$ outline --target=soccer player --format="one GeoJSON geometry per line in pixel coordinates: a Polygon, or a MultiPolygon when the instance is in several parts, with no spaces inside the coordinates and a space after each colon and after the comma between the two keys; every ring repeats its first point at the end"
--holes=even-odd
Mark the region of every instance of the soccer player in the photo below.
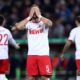
{"type": "Polygon", "coordinates": [[[64,56],[64,54],[71,44],[74,42],[76,46],[75,59],[76,59],[77,71],[77,75],[76,80],[80,80],[80,16],[77,16],[76,21],[75,20],[77,27],[71,30],[69,37],[63,49],[61,57],[63,58],[64,56]]]}
{"type": "Polygon", "coordinates": [[[10,31],[2,26],[5,24],[5,20],[3,16],[1,14],[0,16],[0,80],[7,80],[7,78],[5,78],[5,73],[6,75],[9,71],[10,66],[9,62],[8,49],[8,45],[9,43],[17,49],[19,49],[19,45],[17,44],[16,43],[12,36],[10,31]]]}
{"type": "Polygon", "coordinates": [[[41,13],[40,10],[38,6],[33,6],[31,9],[29,16],[30,17],[28,17],[15,25],[16,26],[11,29],[14,30],[20,30],[26,28],[28,31],[27,35],[28,43],[28,54],[26,66],[28,75],[28,80],[35,80],[35,76],[36,77],[40,75],[42,79],[43,80],[50,80],[49,78],[52,74],[51,61],[50,63],[49,50],[48,35],[49,26],[50,28],[52,25],[52,21],[42,16],[41,17],[41,13]]]}

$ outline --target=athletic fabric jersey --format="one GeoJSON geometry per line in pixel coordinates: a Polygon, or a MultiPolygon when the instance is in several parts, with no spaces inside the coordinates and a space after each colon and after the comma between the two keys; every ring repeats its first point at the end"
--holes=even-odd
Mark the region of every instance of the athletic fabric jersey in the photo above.
{"type": "Polygon", "coordinates": [[[44,22],[40,21],[39,23],[34,23],[31,21],[29,21],[26,25],[26,29],[28,29],[28,35],[27,33],[28,43],[28,55],[49,55],[49,50],[48,37],[48,27],[44,26],[46,25],[42,23],[44,22]]]}
{"type": "Polygon", "coordinates": [[[0,59],[8,59],[8,40],[10,44],[11,43],[12,45],[13,42],[16,43],[13,38],[9,30],[1,26],[0,27],[0,59]]]}
{"type": "Polygon", "coordinates": [[[76,59],[80,59],[80,26],[78,27],[77,27],[71,30],[70,35],[68,39],[74,42],[76,46],[76,50],[75,54],[76,52],[75,57],[76,59]]]}

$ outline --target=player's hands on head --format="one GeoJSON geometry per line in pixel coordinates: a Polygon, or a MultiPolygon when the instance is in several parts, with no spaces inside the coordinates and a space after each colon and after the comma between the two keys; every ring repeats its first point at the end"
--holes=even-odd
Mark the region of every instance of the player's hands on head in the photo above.
{"type": "Polygon", "coordinates": [[[35,10],[37,7],[36,5],[33,5],[31,8],[29,15],[27,19],[28,21],[32,19],[30,18],[32,18],[34,13],[36,13],[35,10]]]}
{"type": "Polygon", "coordinates": [[[35,8],[33,6],[30,11],[29,16],[31,19],[33,17],[34,11],[35,8]]]}
{"type": "Polygon", "coordinates": [[[31,17],[32,19],[34,12],[39,19],[42,17],[41,14],[40,10],[38,6],[34,4],[31,9],[30,12],[29,17],[31,17]]]}
{"type": "Polygon", "coordinates": [[[39,7],[36,6],[34,9],[37,17],[40,18],[42,17],[41,14],[39,7]]]}

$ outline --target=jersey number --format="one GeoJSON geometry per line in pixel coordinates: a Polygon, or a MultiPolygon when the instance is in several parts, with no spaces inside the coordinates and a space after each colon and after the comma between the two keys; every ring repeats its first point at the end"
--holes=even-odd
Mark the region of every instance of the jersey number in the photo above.
{"type": "Polygon", "coordinates": [[[7,40],[8,42],[8,34],[0,34],[0,45],[8,45],[7,40]]]}

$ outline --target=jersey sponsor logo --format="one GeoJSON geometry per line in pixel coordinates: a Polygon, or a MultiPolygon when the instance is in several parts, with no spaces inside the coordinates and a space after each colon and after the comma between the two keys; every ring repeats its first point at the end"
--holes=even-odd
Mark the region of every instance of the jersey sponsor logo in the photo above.
{"type": "Polygon", "coordinates": [[[41,29],[33,29],[35,30],[30,29],[29,32],[31,34],[38,34],[43,32],[43,28],[39,28],[41,29]]]}

